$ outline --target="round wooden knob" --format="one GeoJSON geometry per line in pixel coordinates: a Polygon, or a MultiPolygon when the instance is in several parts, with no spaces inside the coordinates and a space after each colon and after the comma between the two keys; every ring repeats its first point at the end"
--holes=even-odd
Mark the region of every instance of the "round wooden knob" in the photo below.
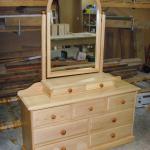
{"type": "Polygon", "coordinates": [[[72,93],[73,91],[70,87],[68,90],[68,93],[72,93]]]}
{"type": "Polygon", "coordinates": [[[126,104],[126,102],[127,101],[123,100],[122,99],[121,104],[126,104]]]}
{"type": "Polygon", "coordinates": [[[110,138],[115,138],[116,136],[115,132],[114,134],[113,132],[110,136],[112,137],[110,138]]]}
{"type": "Polygon", "coordinates": [[[112,123],[116,123],[117,122],[117,118],[113,118],[112,121],[112,123]]]}
{"type": "Polygon", "coordinates": [[[51,118],[53,120],[57,119],[56,118],[56,115],[52,115],[51,118]]]}
{"type": "Polygon", "coordinates": [[[61,135],[66,135],[67,131],[66,130],[62,130],[61,133],[61,135]]]}
{"type": "Polygon", "coordinates": [[[103,88],[104,86],[105,85],[101,83],[99,86],[101,87],[99,88],[103,88]]]}
{"type": "Polygon", "coordinates": [[[61,147],[61,149],[59,150],[67,150],[66,147],[61,147]]]}
{"type": "Polygon", "coordinates": [[[89,111],[93,111],[94,109],[92,106],[88,108],[89,111]]]}

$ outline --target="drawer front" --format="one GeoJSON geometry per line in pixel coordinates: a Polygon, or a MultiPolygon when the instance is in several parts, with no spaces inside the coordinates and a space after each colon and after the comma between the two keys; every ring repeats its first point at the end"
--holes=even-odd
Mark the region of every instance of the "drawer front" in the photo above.
{"type": "Polygon", "coordinates": [[[133,123],[133,109],[130,109],[128,110],[116,113],[108,114],[110,115],[105,115],[101,117],[96,117],[92,119],[91,120],[91,130],[104,130],[109,129],[120,126],[131,124],[133,123]]]}
{"type": "Polygon", "coordinates": [[[58,122],[67,120],[71,119],[71,114],[72,110],[70,105],[65,105],[67,106],[64,106],[52,108],[42,110],[36,111],[33,112],[33,127],[41,126],[43,125],[47,125],[58,122]]]}
{"type": "Polygon", "coordinates": [[[50,141],[55,140],[62,138],[63,138],[79,134],[86,133],[88,132],[88,120],[81,120],[83,121],[72,122],[74,123],[65,124],[58,126],[49,127],[45,128],[37,129],[33,131],[33,138],[34,144],[36,144],[50,141]]]}
{"type": "Polygon", "coordinates": [[[62,142],[55,144],[45,146],[35,149],[38,150],[87,150],[88,148],[89,139],[88,136],[83,136],[85,137],[81,137],[74,139],[62,142]]]}
{"type": "Polygon", "coordinates": [[[104,89],[114,86],[114,82],[112,81],[106,81],[104,82],[94,83],[86,85],[86,89],[89,90],[100,89],[104,89]]]}
{"type": "Polygon", "coordinates": [[[88,102],[84,102],[78,103],[73,105],[73,117],[77,117],[86,116],[98,113],[105,113],[107,110],[107,99],[103,98],[105,99],[93,100],[92,100],[88,102]]]}
{"type": "Polygon", "coordinates": [[[135,93],[126,93],[128,94],[116,95],[118,96],[109,97],[109,111],[116,111],[120,110],[125,109],[133,108],[135,103],[135,93]]]}
{"type": "Polygon", "coordinates": [[[90,145],[93,146],[104,144],[118,140],[119,140],[126,137],[131,136],[132,136],[132,125],[128,125],[126,126],[120,127],[112,129],[113,130],[108,130],[104,132],[101,132],[94,134],[91,135],[90,145]]]}
{"type": "Polygon", "coordinates": [[[71,94],[78,93],[84,91],[85,91],[85,86],[83,85],[79,85],[81,86],[74,86],[70,87],[72,86],[68,87],[53,89],[51,95],[52,96],[56,96],[66,94],[71,94]]]}

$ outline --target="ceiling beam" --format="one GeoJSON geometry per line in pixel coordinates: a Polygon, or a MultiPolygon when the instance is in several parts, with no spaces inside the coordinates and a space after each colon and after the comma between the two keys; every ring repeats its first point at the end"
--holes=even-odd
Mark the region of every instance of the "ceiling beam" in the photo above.
{"type": "Polygon", "coordinates": [[[11,7],[26,6],[46,6],[47,4],[47,0],[0,0],[0,7],[11,7]]]}
{"type": "Polygon", "coordinates": [[[129,3],[125,2],[127,3],[123,2],[102,2],[102,7],[106,8],[104,7],[113,8],[139,8],[146,9],[150,8],[150,3],[129,3]]]}
{"type": "MultiPolygon", "coordinates": [[[[47,0],[0,0],[0,7],[9,7],[13,6],[11,7],[24,6],[46,6],[47,4],[47,0]]],[[[127,3],[123,2],[103,2],[102,0],[102,7],[117,8],[141,8],[146,9],[150,8],[150,3],[129,3],[125,2],[127,3]]]]}

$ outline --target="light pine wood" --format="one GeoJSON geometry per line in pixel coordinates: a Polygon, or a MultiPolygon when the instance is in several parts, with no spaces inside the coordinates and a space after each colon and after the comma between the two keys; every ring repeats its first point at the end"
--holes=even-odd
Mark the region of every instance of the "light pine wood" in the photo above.
{"type": "Polygon", "coordinates": [[[66,106],[57,107],[46,109],[35,111],[33,113],[33,127],[37,127],[45,125],[51,125],[55,123],[59,123],[63,121],[67,121],[65,120],[69,121],[70,120],[72,116],[71,112],[72,112],[71,106],[69,105],[64,105],[66,106]]]}
{"type": "MultiPolygon", "coordinates": [[[[26,127],[27,132],[23,132],[24,135],[30,131],[31,141],[30,139],[29,145],[34,147],[35,149],[39,148],[43,148],[52,147],[59,144],[71,139],[76,143],[76,137],[80,137],[83,135],[87,135],[90,140],[90,136],[92,140],[89,144],[95,142],[101,142],[98,144],[93,144],[87,148],[91,150],[98,147],[108,147],[104,144],[112,145],[112,147],[121,144],[120,141],[122,138],[122,144],[131,141],[131,136],[133,140],[133,121],[135,102],[136,91],[140,89],[123,81],[119,78],[115,78],[108,74],[92,74],[91,77],[88,73],[88,75],[84,75],[76,76],[76,78],[66,77],[62,80],[56,79],[52,79],[49,83],[50,87],[54,89],[58,89],[70,87],[77,85],[83,85],[88,83],[92,83],[96,81],[112,81],[114,82],[114,86],[110,88],[102,89],[90,89],[85,92],[83,91],[78,93],[70,94],[69,93],[51,97],[44,88],[42,83],[38,83],[34,85],[28,89],[24,91],[19,92],[19,95],[28,110],[27,111],[31,113],[30,121],[27,117],[26,121],[29,121],[29,131],[26,127]],[[120,106],[120,100],[122,103],[122,99],[126,100],[126,106],[120,106]],[[80,84],[75,81],[80,78],[83,84],[80,84]],[[97,75],[99,75],[98,80],[95,80],[97,75]],[[67,86],[63,81],[68,81],[67,86]],[[54,141],[57,144],[53,145],[54,141]],[[130,130],[130,136],[128,134],[130,130]]],[[[26,141],[24,141],[25,147],[28,147],[26,141]]],[[[67,144],[64,146],[69,147],[67,144]]]]}
{"type": "Polygon", "coordinates": [[[102,19],[101,32],[101,36],[100,40],[101,38],[101,43],[100,47],[101,51],[101,54],[99,60],[100,58],[100,63],[99,61],[100,65],[100,72],[103,72],[104,56],[104,47],[105,33],[105,22],[106,24],[105,20],[106,20],[105,14],[102,14],[102,19]]]}
{"type": "Polygon", "coordinates": [[[88,131],[88,120],[81,120],[83,121],[70,122],[72,123],[64,124],[60,125],[51,127],[47,127],[34,130],[33,134],[34,144],[40,144],[38,143],[48,142],[62,138],[63,138],[76,135],[80,134],[84,134],[86,133],[87,135],[88,131]]]}
{"type": "Polygon", "coordinates": [[[66,150],[64,149],[69,150],[86,150],[88,149],[89,141],[89,137],[87,136],[83,136],[85,137],[80,137],[73,139],[62,142],[56,143],[57,144],[52,144],[45,146],[37,148],[36,150],[57,150],[55,149],[60,150],[66,150]]]}
{"type": "Polygon", "coordinates": [[[130,125],[126,125],[128,126],[124,126],[112,129],[107,131],[96,133],[91,135],[91,139],[90,144],[91,146],[95,146],[111,142],[118,140],[125,137],[129,137],[132,136],[132,126],[130,125]]]}
{"type": "Polygon", "coordinates": [[[108,114],[103,116],[95,117],[92,119],[91,120],[91,129],[92,131],[97,130],[103,130],[101,131],[106,130],[112,128],[114,128],[120,126],[131,124],[133,123],[133,109],[128,109],[130,110],[127,110],[115,113],[108,114]]]}
{"type": "Polygon", "coordinates": [[[135,99],[135,93],[126,93],[128,94],[118,95],[113,97],[109,97],[109,111],[117,111],[125,109],[132,108],[134,107],[135,99]]]}
{"type": "Polygon", "coordinates": [[[103,43],[102,43],[104,40],[104,30],[105,24],[104,26],[105,21],[104,18],[105,20],[104,14],[102,17],[101,10],[101,4],[99,0],[96,0],[97,6],[97,17],[96,30],[97,28],[96,35],[96,57],[95,66],[94,68],[90,67],[81,69],[74,69],[62,71],[52,71],[51,60],[51,31],[50,27],[52,23],[51,21],[52,15],[51,4],[52,6],[52,0],[50,0],[48,1],[47,10],[47,25],[46,29],[47,39],[47,57],[46,61],[47,63],[45,64],[47,69],[46,68],[47,72],[46,74],[47,78],[57,77],[64,76],[72,75],[83,74],[97,72],[102,72],[102,65],[100,65],[103,60],[104,59],[101,59],[103,55],[103,50],[100,49],[103,48],[104,48],[103,43]],[[100,42],[101,40],[102,42],[100,42]]]}
{"type": "Polygon", "coordinates": [[[48,1],[46,14],[42,13],[42,81],[33,85],[27,89],[18,92],[18,96],[21,98],[21,102],[23,130],[23,146],[25,150],[102,150],[111,148],[130,142],[134,139],[133,134],[133,128],[135,108],[136,99],[136,95],[139,88],[124,81],[119,77],[114,77],[109,74],[102,73],[104,49],[105,21],[105,15],[101,13],[101,2],[97,0],[97,13],[96,54],[96,59],[95,68],[89,68],[61,71],[52,72],[51,67],[51,26],[52,22],[51,18],[52,12],[51,8],[52,0],[48,1]],[[77,75],[75,76],[68,76],[69,75],[77,75]],[[68,77],[59,77],[61,76],[66,76],[68,77]]]}
{"type": "MultiPolygon", "coordinates": [[[[47,91],[44,91],[44,88],[42,83],[37,83],[28,89],[18,92],[19,97],[21,97],[21,99],[28,109],[28,110],[32,111],[35,110],[48,108],[53,107],[80,102],[84,102],[95,99],[100,98],[102,98],[110,96],[110,97],[122,94],[128,93],[135,92],[139,90],[140,89],[119,79],[116,79],[115,82],[115,86],[102,90],[100,89],[90,90],[76,94],[72,94],[50,97],[50,96],[47,91]]],[[[66,85],[62,85],[60,82],[60,86],[57,82],[53,82],[53,80],[50,80],[52,81],[47,83],[52,83],[50,86],[49,90],[55,88],[66,87],[66,85]],[[52,86],[55,85],[54,87],[52,86]]],[[[104,75],[99,77],[103,80],[104,80],[109,78],[106,73],[106,76],[103,74],[104,75]]],[[[67,81],[69,82],[68,76],[67,79],[63,78],[62,77],[62,81],[67,81]]],[[[85,77],[84,76],[85,75],[81,76],[81,79],[85,77]]],[[[76,83],[76,80],[71,80],[75,83],[76,83]]],[[[91,82],[91,79],[94,80],[92,79],[94,78],[89,78],[91,82]]],[[[61,80],[58,79],[58,82],[61,81],[61,80]]],[[[54,81],[57,81],[55,78],[54,81]]],[[[86,78],[85,79],[85,81],[87,81],[86,78]]]]}
{"type": "Polygon", "coordinates": [[[85,85],[81,85],[79,86],[69,86],[65,88],[55,89],[52,90],[52,92],[50,92],[51,97],[52,96],[57,96],[55,95],[59,96],[57,95],[69,94],[73,94],[81,92],[84,92],[86,88],[85,85]]]}
{"type": "Polygon", "coordinates": [[[112,143],[109,143],[97,146],[93,148],[90,149],[92,150],[105,150],[112,149],[112,148],[120,146],[128,143],[133,142],[134,138],[134,136],[128,136],[130,137],[123,138],[119,140],[111,142],[112,143]]]}
{"type": "Polygon", "coordinates": [[[22,124],[22,130],[23,140],[23,144],[24,144],[22,148],[24,149],[22,150],[32,150],[33,148],[32,140],[33,142],[32,135],[32,131],[31,116],[31,111],[30,113],[22,102],[21,103],[21,108],[22,124]]]}
{"type": "Polygon", "coordinates": [[[43,12],[42,17],[42,27],[41,31],[42,31],[41,35],[42,39],[41,38],[42,42],[41,40],[42,46],[42,80],[45,80],[46,78],[46,65],[45,67],[46,61],[46,16],[45,12],[43,12]]]}
{"type": "Polygon", "coordinates": [[[102,114],[106,112],[107,110],[107,99],[102,99],[104,98],[95,100],[94,99],[90,101],[86,102],[78,103],[73,105],[73,117],[79,117],[83,116],[92,115],[97,113],[98,114],[102,114]]]}

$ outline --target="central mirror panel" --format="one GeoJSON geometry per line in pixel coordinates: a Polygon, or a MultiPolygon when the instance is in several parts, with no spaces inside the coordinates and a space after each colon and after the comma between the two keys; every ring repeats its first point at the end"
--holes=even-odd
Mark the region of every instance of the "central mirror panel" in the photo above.
{"type": "Polygon", "coordinates": [[[100,39],[98,44],[96,39],[99,33],[97,33],[97,25],[101,29],[101,24],[99,18],[98,10],[96,1],[90,1],[90,3],[86,0],[54,0],[51,7],[50,30],[50,56],[47,61],[50,62],[48,66],[51,69],[47,69],[48,73],[48,77],[63,76],[68,75],[88,73],[95,72],[99,72],[99,68],[100,60],[98,59],[100,54],[100,39]]]}

